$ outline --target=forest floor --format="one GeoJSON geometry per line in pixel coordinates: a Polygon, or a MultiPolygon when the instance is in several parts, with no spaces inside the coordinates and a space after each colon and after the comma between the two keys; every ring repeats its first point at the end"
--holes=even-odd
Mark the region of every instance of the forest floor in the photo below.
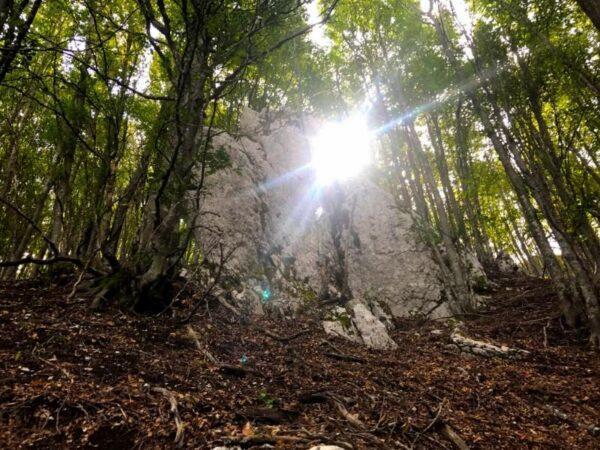
{"type": "Polygon", "coordinates": [[[584,334],[562,328],[553,287],[541,280],[519,277],[499,280],[500,288],[491,295],[487,311],[464,320],[462,331],[470,337],[531,351],[523,360],[470,356],[448,347],[453,321],[402,320],[393,335],[400,347],[393,351],[375,351],[324,335],[317,321],[287,321],[263,319],[251,324],[241,323],[220,306],[203,312],[191,322],[197,341],[170,317],[141,317],[111,309],[94,313],[87,308],[87,300],[69,296],[72,281],[24,282],[0,285],[0,448],[100,448],[104,449],[157,448],[212,448],[221,444],[246,448],[307,448],[318,443],[339,445],[345,448],[531,448],[599,448],[600,413],[600,355],[588,349],[584,334]],[[245,354],[248,361],[242,366],[240,359],[245,354]]]}

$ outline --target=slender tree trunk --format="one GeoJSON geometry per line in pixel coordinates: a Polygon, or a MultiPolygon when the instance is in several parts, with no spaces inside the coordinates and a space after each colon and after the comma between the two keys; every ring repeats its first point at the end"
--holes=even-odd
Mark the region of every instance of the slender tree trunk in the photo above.
{"type": "MultiPolygon", "coordinates": [[[[9,10],[8,15],[12,15],[8,22],[18,23],[18,25],[11,24],[7,27],[3,26],[2,28],[7,28],[2,36],[5,45],[0,53],[0,82],[1,84],[12,68],[13,63],[20,51],[43,0],[34,0],[27,14],[23,16],[25,7],[29,2],[29,0],[24,0],[20,3],[23,7],[18,9],[5,4],[4,9],[5,11],[9,10]]],[[[0,18],[6,26],[6,14],[1,14],[0,18]]]]}
{"type": "Polygon", "coordinates": [[[435,182],[431,166],[422,148],[413,123],[409,122],[405,127],[405,133],[406,139],[411,151],[415,153],[426,184],[433,198],[433,203],[439,222],[439,229],[442,241],[447,255],[449,267],[453,277],[454,285],[452,288],[459,311],[464,312],[472,310],[473,306],[472,294],[468,283],[468,279],[459,250],[456,245],[457,241],[452,229],[451,224],[435,182]]]}
{"type": "MultiPolygon", "coordinates": [[[[536,212],[529,198],[528,191],[521,177],[512,165],[510,153],[518,159],[518,152],[509,152],[499,135],[496,127],[492,122],[488,113],[483,107],[478,97],[474,92],[470,92],[468,95],[478,116],[482,123],[486,134],[491,141],[507,174],[516,193],[531,232],[539,248],[545,263],[556,285],[559,297],[563,305],[563,312],[569,324],[573,326],[581,315],[577,300],[568,294],[577,294],[573,290],[569,293],[558,264],[544,233],[536,212]]],[[[588,316],[590,320],[591,340],[593,345],[600,344],[600,314],[597,299],[590,289],[589,279],[585,276],[580,277],[578,260],[567,249],[565,256],[569,264],[574,263],[579,290],[586,304],[588,316]]],[[[447,58],[462,82],[466,78],[457,61],[453,50],[439,18],[434,23],[442,47],[447,58]]],[[[540,205],[544,210],[545,216],[551,211],[544,200],[540,205]]],[[[501,129],[505,129],[501,117],[497,117],[497,124],[501,129]]],[[[507,145],[514,146],[510,134],[506,134],[507,145]]],[[[552,227],[553,218],[546,216],[552,227]]],[[[540,194],[539,190],[535,189],[534,194],[540,194]]],[[[561,236],[559,243],[565,243],[561,236]]],[[[492,107],[496,106],[492,99],[492,107]]]]}
{"type": "Polygon", "coordinates": [[[456,109],[455,115],[457,163],[457,171],[463,193],[463,203],[470,227],[473,243],[478,259],[483,263],[490,262],[491,259],[490,250],[488,246],[490,241],[481,218],[479,198],[477,187],[474,183],[474,178],[471,169],[471,165],[469,159],[469,155],[467,129],[464,124],[463,108],[461,99],[456,109]]]}
{"type": "Polygon", "coordinates": [[[434,149],[441,181],[445,197],[448,205],[448,209],[455,224],[456,228],[456,236],[461,237],[467,246],[469,242],[466,230],[463,214],[458,205],[452,184],[450,179],[448,165],[440,128],[438,118],[436,114],[430,114],[430,120],[426,121],[431,142],[434,149]]]}

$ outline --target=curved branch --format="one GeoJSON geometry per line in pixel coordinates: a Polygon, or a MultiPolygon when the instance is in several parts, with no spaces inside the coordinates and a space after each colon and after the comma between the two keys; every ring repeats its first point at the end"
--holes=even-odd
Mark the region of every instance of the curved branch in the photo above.
{"type": "Polygon", "coordinates": [[[28,264],[45,265],[50,265],[62,262],[70,263],[83,270],[97,276],[103,275],[103,273],[92,267],[86,265],[79,259],[61,255],[48,259],[42,259],[34,258],[30,256],[16,260],[8,261],[0,261],[0,267],[15,267],[28,264]]]}

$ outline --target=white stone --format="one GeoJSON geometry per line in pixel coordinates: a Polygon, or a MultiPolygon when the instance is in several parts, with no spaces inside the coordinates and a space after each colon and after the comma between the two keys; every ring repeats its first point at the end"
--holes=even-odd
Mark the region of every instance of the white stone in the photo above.
{"type": "Polygon", "coordinates": [[[384,324],[376,318],[366,306],[365,304],[357,302],[352,306],[353,316],[353,322],[359,333],[364,344],[368,347],[375,349],[385,350],[398,348],[397,345],[388,334],[387,330],[384,324]]]}

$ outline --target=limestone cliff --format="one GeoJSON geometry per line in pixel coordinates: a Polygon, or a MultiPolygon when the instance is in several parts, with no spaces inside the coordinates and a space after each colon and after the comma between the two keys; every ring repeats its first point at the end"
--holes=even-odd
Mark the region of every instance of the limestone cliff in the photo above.
{"type": "Polygon", "coordinates": [[[244,110],[238,135],[220,134],[214,139],[213,148],[225,151],[231,160],[229,166],[208,176],[200,203],[200,217],[196,240],[204,245],[203,255],[215,264],[220,258],[214,243],[221,240],[226,252],[235,249],[225,268],[223,281],[233,301],[250,313],[261,313],[266,310],[291,315],[307,309],[321,310],[326,330],[377,348],[391,347],[395,345],[385,331],[393,317],[415,314],[432,315],[447,314],[438,268],[429,251],[413,229],[411,216],[397,209],[391,195],[381,189],[368,171],[350,180],[327,187],[317,186],[310,162],[309,136],[317,125],[310,121],[304,124],[288,119],[271,120],[250,110],[244,110]]]}

